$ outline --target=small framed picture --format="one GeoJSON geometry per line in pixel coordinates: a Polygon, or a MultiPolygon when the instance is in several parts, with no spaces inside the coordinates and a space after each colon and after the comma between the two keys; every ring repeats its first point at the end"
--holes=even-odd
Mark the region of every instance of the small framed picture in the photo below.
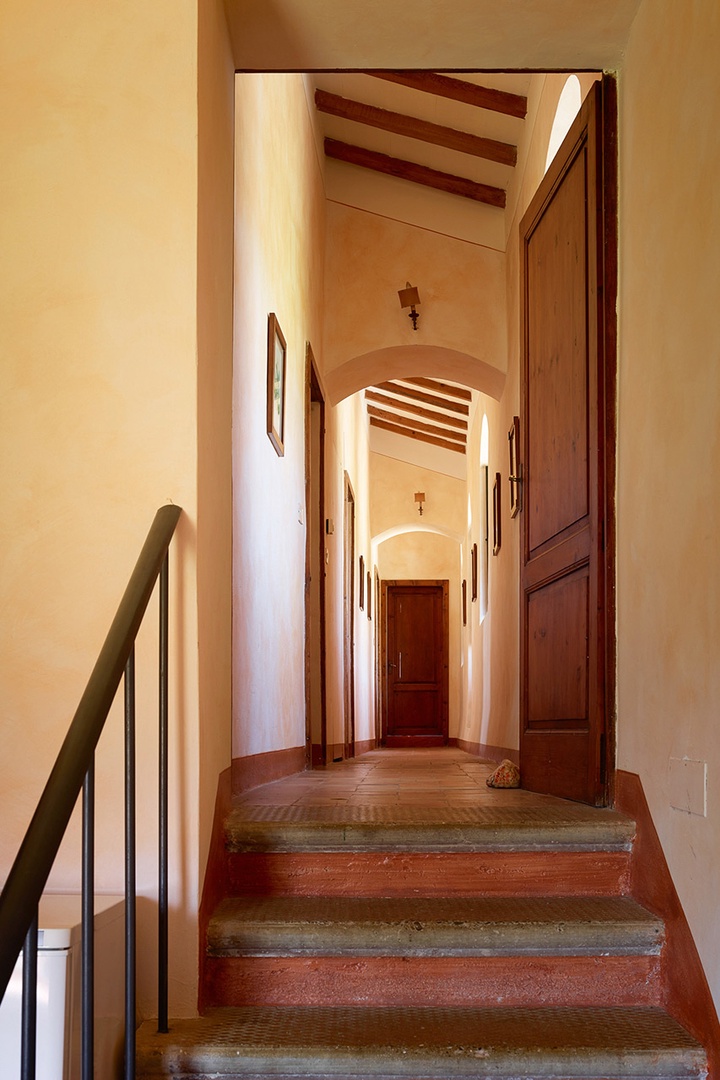
{"type": "Polygon", "coordinates": [[[472,545],[471,554],[471,602],[475,602],[478,597],[478,550],[477,543],[472,545]]]}
{"type": "Polygon", "coordinates": [[[510,517],[513,518],[517,515],[521,508],[522,480],[522,467],[519,461],[519,417],[514,416],[511,428],[508,433],[509,447],[509,476],[510,498],[510,517]]]}
{"type": "Polygon", "coordinates": [[[359,555],[359,606],[360,610],[364,610],[365,600],[365,568],[364,555],[359,555]]]}
{"type": "Polygon", "coordinates": [[[462,625],[467,626],[467,583],[466,579],[462,579],[462,588],[461,592],[462,596],[462,625]]]}
{"type": "Polygon", "coordinates": [[[493,488],[493,555],[498,556],[501,546],[501,474],[496,472],[493,488]]]}
{"type": "Polygon", "coordinates": [[[372,579],[370,570],[368,570],[366,575],[367,581],[366,589],[367,605],[367,614],[368,620],[372,620],[372,579]]]}
{"type": "Polygon", "coordinates": [[[267,361],[267,433],[278,455],[284,457],[284,430],[285,388],[287,352],[286,342],[275,314],[271,313],[268,318],[267,361]]]}

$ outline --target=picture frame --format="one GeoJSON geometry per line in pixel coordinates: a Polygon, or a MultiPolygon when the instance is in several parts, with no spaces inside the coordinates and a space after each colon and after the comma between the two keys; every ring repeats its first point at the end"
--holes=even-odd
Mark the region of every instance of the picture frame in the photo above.
{"type": "Polygon", "coordinates": [[[475,602],[478,598],[478,550],[477,543],[474,543],[471,550],[471,602],[475,602]]]}
{"type": "Polygon", "coordinates": [[[514,416],[508,435],[509,449],[509,477],[510,499],[510,515],[511,519],[515,517],[521,509],[522,483],[522,466],[519,461],[519,416],[514,416]]]}
{"type": "Polygon", "coordinates": [[[368,570],[366,575],[367,581],[366,593],[367,597],[367,616],[368,620],[372,620],[372,578],[370,570],[368,570]]]}
{"type": "Polygon", "coordinates": [[[461,585],[462,611],[462,624],[464,628],[467,624],[467,580],[463,578],[461,585]]]}
{"type": "Polygon", "coordinates": [[[493,488],[493,556],[497,556],[500,550],[502,537],[501,528],[501,474],[496,472],[493,488]]]}
{"type": "Polygon", "coordinates": [[[267,350],[267,434],[279,457],[284,456],[285,389],[287,361],[287,345],[275,313],[270,313],[268,317],[267,350]]]}
{"type": "Polygon", "coordinates": [[[360,610],[364,610],[365,602],[365,568],[364,555],[359,555],[359,587],[358,591],[359,601],[359,606],[360,610]]]}

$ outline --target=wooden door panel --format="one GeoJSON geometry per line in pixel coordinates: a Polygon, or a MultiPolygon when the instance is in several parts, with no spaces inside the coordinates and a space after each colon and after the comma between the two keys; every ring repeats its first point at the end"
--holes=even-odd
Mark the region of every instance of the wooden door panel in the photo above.
{"type": "Polygon", "coordinates": [[[429,589],[424,588],[419,592],[408,589],[396,591],[395,628],[395,641],[399,659],[396,680],[397,684],[438,683],[442,665],[442,594],[437,588],[429,589]]]}
{"type": "MultiPolygon", "coordinates": [[[[523,482],[521,593],[521,771],[524,787],[595,804],[606,801],[606,758],[608,657],[613,655],[611,556],[605,551],[606,523],[612,517],[614,372],[615,220],[614,163],[605,157],[604,82],[593,87],[522,220],[523,370],[522,386],[523,482]]],[[[610,86],[608,102],[614,126],[614,88],[610,86]]]]}
{"type": "Polygon", "coordinates": [[[522,785],[529,790],[547,792],[562,791],[562,797],[579,802],[587,802],[587,776],[591,766],[589,755],[589,745],[586,732],[554,732],[551,746],[545,745],[545,735],[541,732],[525,732],[523,754],[521,761],[522,785]]]}
{"type": "Polygon", "coordinates": [[[414,684],[404,687],[394,687],[394,704],[392,728],[388,733],[394,736],[431,735],[441,735],[441,710],[436,687],[428,687],[414,684]]]}
{"type": "Polygon", "coordinates": [[[528,357],[528,469],[533,472],[532,498],[529,504],[529,544],[532,551],[588,515],[588,323],[586,211],[587,187],[587,147],[581,148],[528,241],[527,262],[529,305],[527,327],[533,346],[528,357]]]}
{"type": "Polygon", "coordinates": [[[527,604],[527,730],[588,730],[588,663],[589,607],[588,575],[586,568],[563,579],[551,583],[529,594],[527,604]]]}

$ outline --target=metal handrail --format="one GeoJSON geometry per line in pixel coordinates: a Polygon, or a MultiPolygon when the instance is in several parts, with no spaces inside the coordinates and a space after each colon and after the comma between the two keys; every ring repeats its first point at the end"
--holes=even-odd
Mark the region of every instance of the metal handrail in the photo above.
{"type": "MultiPolygon", "coordinates": [[[[169,545],[182,510],[173,504],[158,510],[105,641],[0,897],[0,1001],[11,978],[15,963],[34,924],[40,899],[73,811],[88,774],[92,770],[95,750],[123,674],[133,653],[135,639],[157,579],[161,575],[161,591],[167,600],[167,556],[169,545]]],[[[166,628],[161,641],[161,673],[167,663],[166,628]]],[[[161,690],[161,715],[167,708],[166,691],[161,690]]]]}

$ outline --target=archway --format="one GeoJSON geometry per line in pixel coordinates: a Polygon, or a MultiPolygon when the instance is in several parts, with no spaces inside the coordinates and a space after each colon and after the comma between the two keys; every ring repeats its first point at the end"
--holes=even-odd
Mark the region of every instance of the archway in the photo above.
{"type": "Polygon", "coordinates": [[[335,368],[325,372],[324,379],[328,399],[333,405],[359,391],[378,382],[411,376],[428,376],[462,384],[487,394],[496,400],[501,399],[506,379],[506,373],[468,353],[433,345],[413,345],[382,348],[357,356],[335,368]]]}

